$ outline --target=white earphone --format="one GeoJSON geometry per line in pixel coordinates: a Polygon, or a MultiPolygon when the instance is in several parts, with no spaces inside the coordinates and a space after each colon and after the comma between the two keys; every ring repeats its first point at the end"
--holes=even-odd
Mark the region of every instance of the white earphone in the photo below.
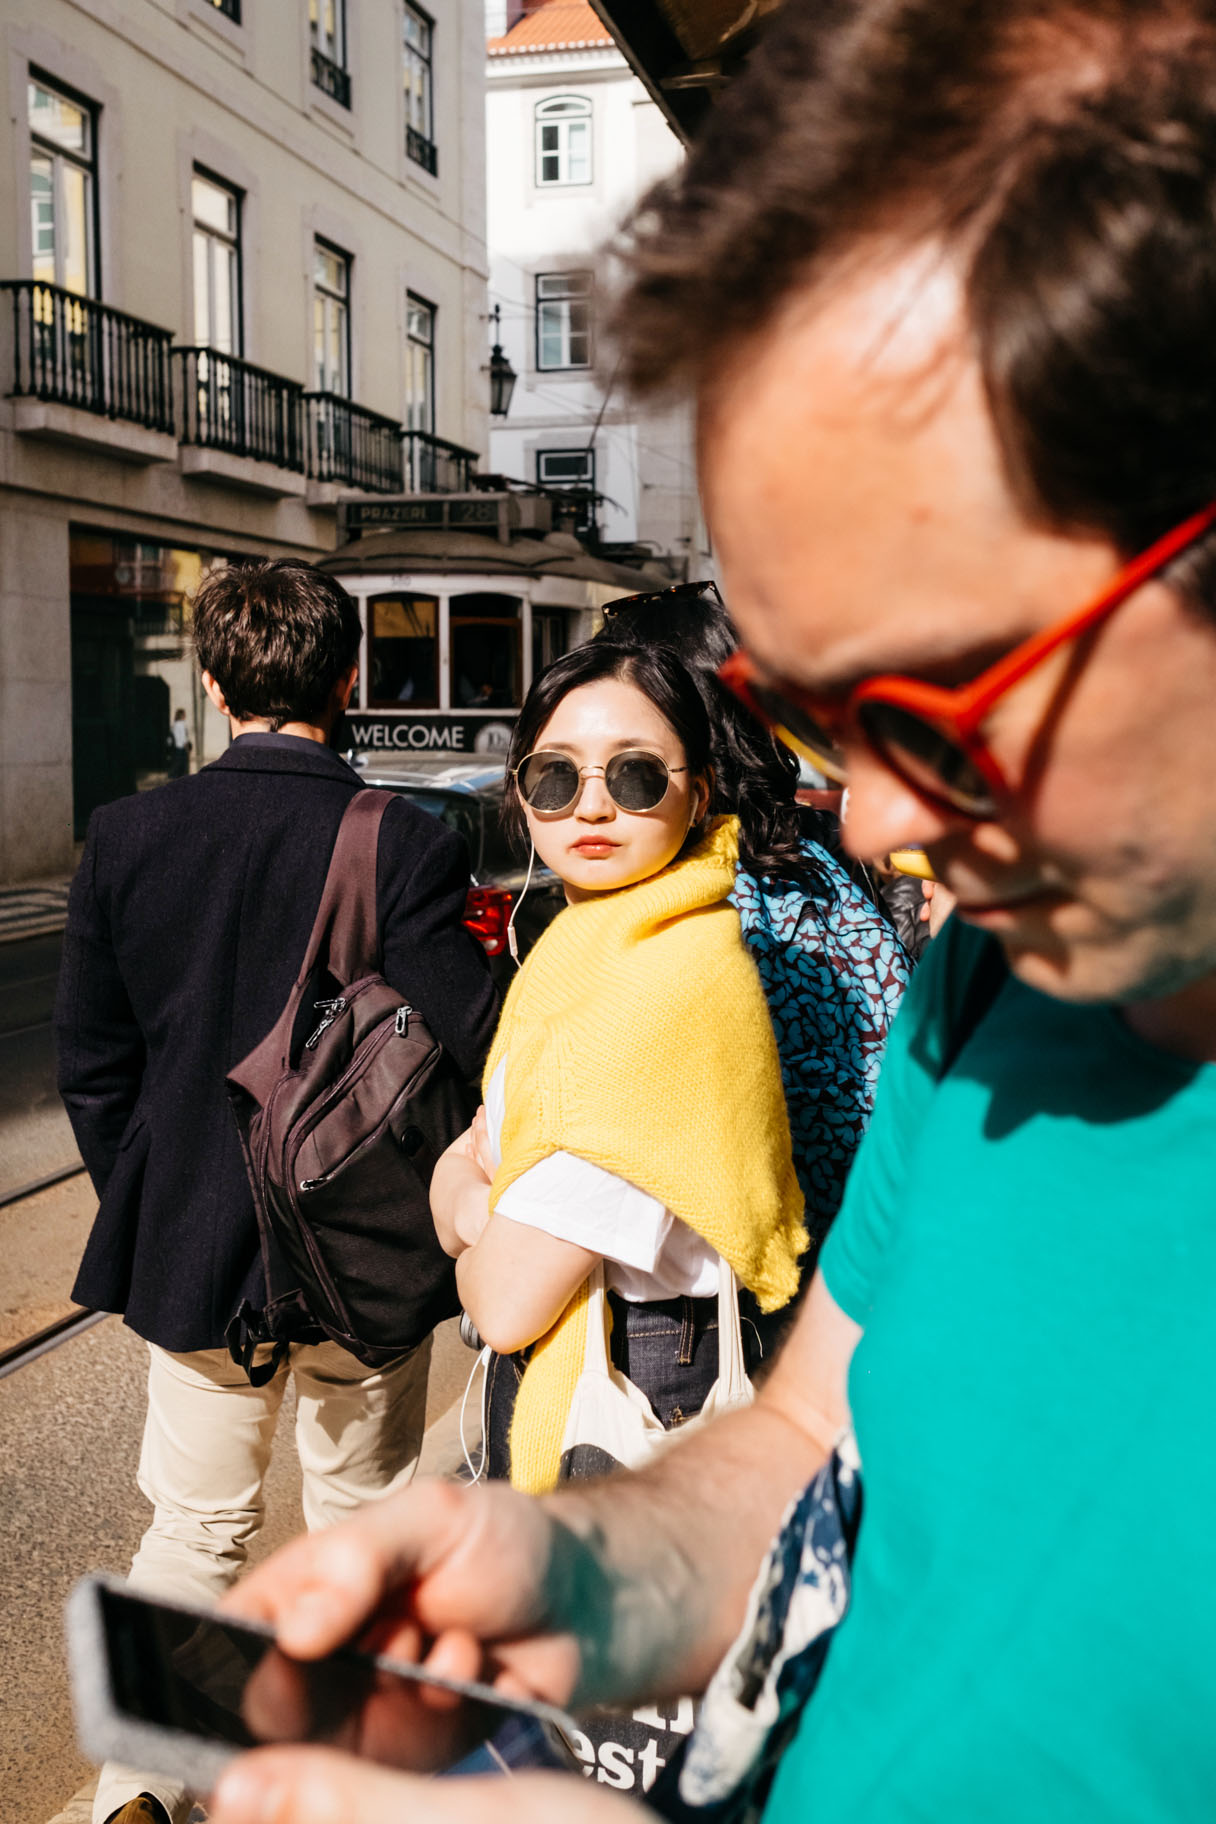
{"type": "Polygon", "coordinates": [[[509,952],[518,969],[522,967],[518,952],[518,938],[515,929],[515,918],[529,889],[536,857],[535,846],[533,842],[530,846],[530,857],[524,886],[513,906],[508,923],[507,932],[507,940],[509,952]]]}

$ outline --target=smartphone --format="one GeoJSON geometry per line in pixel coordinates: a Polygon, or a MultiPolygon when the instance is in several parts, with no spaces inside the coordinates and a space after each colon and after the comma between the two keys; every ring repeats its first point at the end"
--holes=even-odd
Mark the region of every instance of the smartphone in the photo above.
{"type": "Polygon", "coordinates": [[[578,1727],[562,1711],[545,1703],[504,1696],[487,1685],[439,1677],[411,1664],[345,1647],[317,1662],[290,1659],[277,1648],[271,1628],[208,1610],[159,1601],[114,1578],[90,1575],[76,1585],[66,1605],[68,1653],[78,1737],[83,1753],[97,1764],[111,1759],[173,1778],[199,1794],[208,1794],[229,1762],[243,1750],[272,1741],[329,1743],[399,1767],[430,1773],[475,1770],[492,1767],[505,1772],[522,1765],[580,1768],[571,1743],[578,1727]],[[468,1700],[462,1706],[427,1704],[427,1689],[468,1700]],[[468,1754],[477,1740],[486,1746],[468,1754]]]}

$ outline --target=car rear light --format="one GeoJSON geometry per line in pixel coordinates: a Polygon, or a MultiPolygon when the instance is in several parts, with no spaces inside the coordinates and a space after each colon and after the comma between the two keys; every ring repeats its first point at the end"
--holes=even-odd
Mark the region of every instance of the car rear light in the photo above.
{"type": "Polygon", "coordinates": [[[512,894],[505,889],[493,887],[471,887],[468,893],[464,921],[466,926],[482,945],[487,954],[492,957],[504,954],[508,947],[507,933],[512,904],[512,894]]]}

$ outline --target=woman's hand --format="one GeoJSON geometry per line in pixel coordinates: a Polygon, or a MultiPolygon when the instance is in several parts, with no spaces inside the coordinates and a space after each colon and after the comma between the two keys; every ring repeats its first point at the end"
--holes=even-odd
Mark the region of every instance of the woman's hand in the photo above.
{"type": "Polygon", "coordinates": [[[475,1123],[450,1144],[435,1166],[430,1187],[431,1211],[440,1245],[455,1259],[478,1240],[488,1221],[490,1177],[479,1162],[474,1142],[475,1123]]]}
{"type": "Polygon", "coordinates": [[[498,1163],[494,1156],[494,1150],[491,1143],[488,1120],[484,1104],[478,1108],[468,1133],[471,1143],[472,1155],[480,1165],[488,1181],[492,1182],[498,1163]]]}

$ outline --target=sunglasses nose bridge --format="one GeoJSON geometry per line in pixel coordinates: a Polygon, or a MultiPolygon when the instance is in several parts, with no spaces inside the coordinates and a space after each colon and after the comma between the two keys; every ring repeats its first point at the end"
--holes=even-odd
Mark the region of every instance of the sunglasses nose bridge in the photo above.
{"type": "Polygon", "coordinates": [[[600,821],[612,816],[615,811],[615,801],[607,786],[605,766],[592,766],[579,769],[578,785],[575,797],[570,807],[571,813],[600,821]]]}

